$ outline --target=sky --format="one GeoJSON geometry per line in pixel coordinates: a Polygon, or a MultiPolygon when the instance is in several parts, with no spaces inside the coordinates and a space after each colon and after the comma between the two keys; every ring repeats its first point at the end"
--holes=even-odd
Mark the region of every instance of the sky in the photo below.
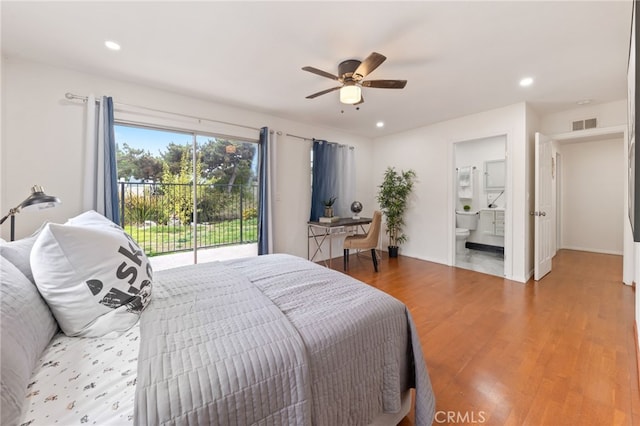
{"type": "Polygon", "coordinates": [[[146,128],[125,126],[121,125],[115,125],[115,136],[116,144],[121,146],[125,143],[134,148],[142,148],[149,151],[154,155],[159,155],[161,151],[165,151],[167,146],[172,142],[182,145],[191,145],[193,139],[190,134],[166,131],[146,128]]]}

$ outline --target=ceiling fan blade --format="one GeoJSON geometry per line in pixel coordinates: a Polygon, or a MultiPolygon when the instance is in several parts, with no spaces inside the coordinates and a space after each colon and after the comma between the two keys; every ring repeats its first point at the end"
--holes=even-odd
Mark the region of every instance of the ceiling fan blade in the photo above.
{"type": "Polygon", "coordinates": [[[385,56],[375,52],[373,52],[362,62],[354,72],[354,75],[359,75],[363,78],[373,71],[386,60],[385,56]]]}
{"type": "Polygon", "coordinates": [[[401,89],[405,87],[408,81],[405,80],[371,80],[367,81],[362,81],[361,84],[364,87],[380,88],[393,89],[401,89]]]}
{"type": "Polygon", "coordinates": [[[339,89],[343,86],[339,86],[335,87],[318,92],[313,94],[306,97],[308,99],[312,99],[325,94],[339,89]]]}
{"type": "Polygon", "coordinates": [[[332,74],[318,69],[313,67],[307,66],[306,66],[301,69],[327,78],[329,78],[334,80],[338,80],[340,79],[336,76],[332,74]]]}

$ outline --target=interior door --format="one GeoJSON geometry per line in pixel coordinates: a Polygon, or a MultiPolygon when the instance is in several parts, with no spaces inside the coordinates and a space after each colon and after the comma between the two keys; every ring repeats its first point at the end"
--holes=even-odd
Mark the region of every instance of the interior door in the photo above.
{"type": "Polygon", "coordinates": [[[535,189],[534,218],[534,226],[535,232],[534,239],[535,243],[534,256],[534,280],[539,280],[552,270],[552,237],[554,231],[552,227],[552,140],[546,136],[540,133],[536,133],[535,138],[535,189]]]}

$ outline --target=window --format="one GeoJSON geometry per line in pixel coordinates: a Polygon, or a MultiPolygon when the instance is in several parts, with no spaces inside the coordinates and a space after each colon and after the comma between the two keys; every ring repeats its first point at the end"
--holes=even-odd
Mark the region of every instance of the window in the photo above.
{"type": "Polygon", "coordinates": [[[118,159],[118,174],[121,216],[121,224],[149,255],[154,255],[208,247],[257,242],[258,186],[258,143],[250,141],[206,134],[124,124],[116,124],[115,131],[118,159]]]}

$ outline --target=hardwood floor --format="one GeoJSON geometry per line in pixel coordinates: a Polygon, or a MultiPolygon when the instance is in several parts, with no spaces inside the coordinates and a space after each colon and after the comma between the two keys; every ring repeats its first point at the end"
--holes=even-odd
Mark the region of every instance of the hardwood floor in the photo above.
{"type": "MultiPolygon", "coordinates": [[[[435,424],[534,425],[623,425],[640,424],[640,399],[634,333],[634,289],[622,283],[622,257],[562,249],[553,260],[553,272],[538,282],[519,283],[492,276],[405,257],[381,260],[378,274],[374,273],[370,258],[351,256],[349,274],[396,297],[408,306],[417,326],[437,402],[435,424]]],[[[400,424],[413,425],[412,413],[400,424]]],[[[341,271],[342,262],[334,261],[333,268],[341,271]]]]}

